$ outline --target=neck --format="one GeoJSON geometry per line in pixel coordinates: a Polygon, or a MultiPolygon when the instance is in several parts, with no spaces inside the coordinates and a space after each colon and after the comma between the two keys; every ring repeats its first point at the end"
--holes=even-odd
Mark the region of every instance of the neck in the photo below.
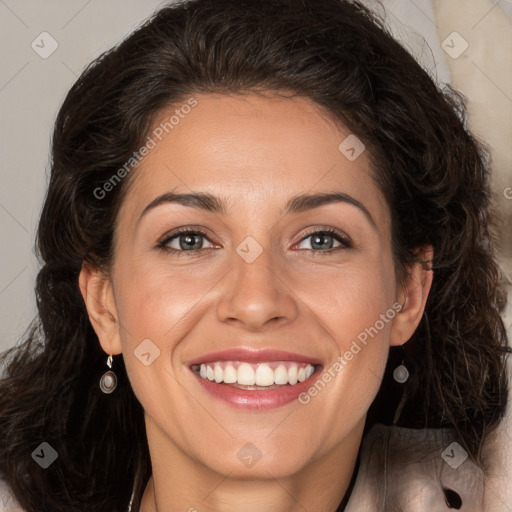
{"type": "Polygon", "coordinates": [[[139,512],[237,512],[241,510],[245,512],[261,512],[261,510],[271,510],[275,512],[303,512],[308,509],[317,512],[336,512],[348,491],[355,468],[364,425],[364,420],[347,435],[340,444],[302,467],[292,474],[276,477],[272,475],[272,465],[262,466],[254,478],[236,476],[235,471],[217,472],[182,451],[165,437],[152,420],[146,417],[146,426],[151,457],[153,473],[146,487],[139,512]]]}

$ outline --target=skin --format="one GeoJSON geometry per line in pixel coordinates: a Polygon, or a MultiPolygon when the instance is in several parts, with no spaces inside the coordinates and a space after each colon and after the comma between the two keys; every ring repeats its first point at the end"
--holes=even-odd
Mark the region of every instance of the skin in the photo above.
{"type": "MultiPolygon", "coordinates": [[[[79,281],[93,327],[106,354],[123,354],[132,387],[144,408],[153,472],[143,497],[142,512],[202,511],[335,511],[344,495],[352,475],[368,408],[379,389],[390,345],[406,343],[420,322],[433,274],[418,266],[411,269],[411,279],[402,287],[398,286],[391,252],[389,208],[373,178],[366,152],[350,162],[337,147],[351,133],[308,99],[250,93],[243,95],[195,95],[198,105],[146,156],[134,173],[119,213],[113,265],[107,273],[84,264],[79,281]],[[295,401],[271,411],[241,411],[208,396],[188,367],[188,362],[209,352],[237,347],[256,349],[274,348],[321,358],[325,370],[350,348],[352,341],[397,302],[405,307],[305,406],[295,401]],[[175,203],[162,204],[140,217],[146,206],[163,193],[207,192],[225,200],[225,213],[214,213],[175,203]],[[284,205],[293,195],[336,192],[350,195],[366,207],[374,223],[358,208],[343,201],[301,212],[283,215],[284,205]],[[182,250],[179,256],[157,248],[158,243],[171,229],[203,226],[208,232],[201,250],[182,250]],[[313,251],[308,231],[332,228],[351,238],[353,246],[348,249],[335,239],[325,239],[313,251]],[[142,340],[150,338],[161,354],[147,367],[133,353],[142,340]],[[250,264],[235,251],[248,235],[254,238],[264,251],[250,264]],[[250,468],[241,462],[236,453],[250,441],[261,452],[261,459],[250,468]]],[[[155,126],[174,113],[175,106],[160,113],[155,126]]],[[[179,236],[168,244],[179,250],[179,236]]],[[[430,257],[432,248],[424,248],[420,255],[430,257]]]]}

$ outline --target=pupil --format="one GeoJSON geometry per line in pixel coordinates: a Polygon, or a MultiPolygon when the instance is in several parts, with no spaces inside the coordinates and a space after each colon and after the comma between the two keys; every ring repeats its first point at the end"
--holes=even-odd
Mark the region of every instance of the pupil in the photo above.
{"type": "Polygon", "coordinates": [[[314,248],[323,248],[327,247],[328,248],[332,248],[332,236],[327,234],[317,234],[313,237],[312,246],[314,248]],[[331,243],[326,246],[325,243],[325,239],[330,239],[331,243]],[[319,246],[320,247],[315,247],[315,246],[319,246]],[[322,242],[324,242],[323,246],[322,242]]]}
{"type": "Polygon", "coordinates": [[[192,235],[188,234],[186,235],[182,235],[180,238],[180,248],[183,249],[192,249],[190,248],[200,249],[202,244],[201,243],[200,236],[202,235],[196,235],[198,234],[192,235]],[[197,247],[193,246],[197,245],[197,247]]]}

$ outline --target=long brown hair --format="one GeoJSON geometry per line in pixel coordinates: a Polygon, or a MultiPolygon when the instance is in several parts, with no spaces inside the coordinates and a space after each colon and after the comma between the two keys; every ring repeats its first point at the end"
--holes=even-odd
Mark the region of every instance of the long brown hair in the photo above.
{"type": "Polygon", "coordinates": [[[440,90],[429,76],[387,32],[381,19],[355,0],[193,0],[164,7],[123,42],[91,63],[71,88],[59,112],[53,133],[51,175],[37,234],[37,245],[42,264],[36,283],[38,317],[22,344],[2,355],[6,369],[0,388],[0,470],[26,512],[126,511],[135,481],[137,507],[151,470],[142,409],[130,386],[121,356],[114,361],[119,383],[114,395],[103,395],[97,384],[105,366],[105,355],[91,326],[78,286],[78,277],[83,261],[107,270],[111,264],[116,216],[129,180],[124,179],[103,197],[93,193],[123,167],[145,140],[153,117],[163,108],[199,92],[288,91],[310,98],[347,126],[366,145],[376,177],[392,211],[392,241],[397,275],[404,280],[417,248],[431,243],[434,249],[434,280],[422,322],[405,349],[405,354],[391,352],[381,391],[369,411],[367,427],[376,422],[391,423],[402,398],[397,424],[409,427],[452,427],[472,457],[479,461],[482,441],[504,415],[507,397],[503,355],[507,340],[500,314],[504,302],[498,286],[500,277],[489,234],[489,171],[483,149],[465,127],[463,97],[450,89],[440,90]],[[41,442],[47,442],[58,452],[58,460],[45,471],[35,464],[30,455],[41,442]],[[403,386],[393,381],[390,373],[403,356],[411,376],[403,386]]]}

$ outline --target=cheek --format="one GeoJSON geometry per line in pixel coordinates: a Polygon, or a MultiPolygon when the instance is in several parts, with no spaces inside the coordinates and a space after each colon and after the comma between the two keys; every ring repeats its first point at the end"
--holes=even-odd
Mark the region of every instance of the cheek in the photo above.
{"type": "Polygon", "coordinates": [[[147,338],[154,339],[163,349],[170,339],[175,339],[189,319],[202,310],[201,300],[215,284],[215,275],[208,271],[199,272],[190,268],[172,268],[161,263],[134,263],[130,265],[119,263],[118,268],[118,279],[116,285],[116,303],[118,315],[120,320],[126,328],[122,336],[123,342],[131,345],[147,338]]]}
{"type": "MultiPolygon", "coordinates": [[[[368,260],[346,269],[338,269],[322,280],[316,279],[316,286],[312,286],[312,281],[302,283],[301,296],[307,296],[309,309],[316,315],[318,322],[327,334],[332,358],[319,377],[302,398],[302,404],[308,403],[311,408],[311,417],[326,415],[333,424],[350,427],[358,419],[364,416],[380,387],[387,360],[389,348],[389,337],[393,319],[397,315],[393,305],[395,301],[395,289],[394,272],[391,263],[386,265],[376,259],[372,262],[368,260]]],[[[332,443],[337,434],[333,433],[332,443]]]]}
{"type": "Polygon", "coordinates": [[[308,272],[296,272],[294,277],[290,275],[289,286],[307,307],[308,312],[312,314],[325,329],[331,341],[337,345],[340,352],[348,350],[352,341],[359,337],[361,341],[365,342],[365,334],[369,329],[374,334],[372,338],[387,339],[391,326],[391,319],[395,316],[392,308],[395,298],[395,285],[393,264],[376,258],[355,259],[346,265],[335,267],[319,267],[308,272]],[[378,337],[374,329],[377,322],[378,337]],[[387,315],[385,319],[381,320],[381,314],[387,315]]]}
{"type": "Polygon", "coordinates": [[[168,409],[177,410],[182,406],[180,399],[180,393],[176,393],[176,380],[180,377],[176,374],[175,349],[190,331],[197,319],[197,314],[204,314],[204,305],[197,300],[208,290],[207,283],[197,277],[187,276],[183,272],[171,271],[163,265],[159,265],[133,262],[129,265],[119,262],[117,267],[116,302],[124,360],[132,388],[138,399],[152,415],[165,417],[167,413],[161,411],[164,403],[168,409]]]}

